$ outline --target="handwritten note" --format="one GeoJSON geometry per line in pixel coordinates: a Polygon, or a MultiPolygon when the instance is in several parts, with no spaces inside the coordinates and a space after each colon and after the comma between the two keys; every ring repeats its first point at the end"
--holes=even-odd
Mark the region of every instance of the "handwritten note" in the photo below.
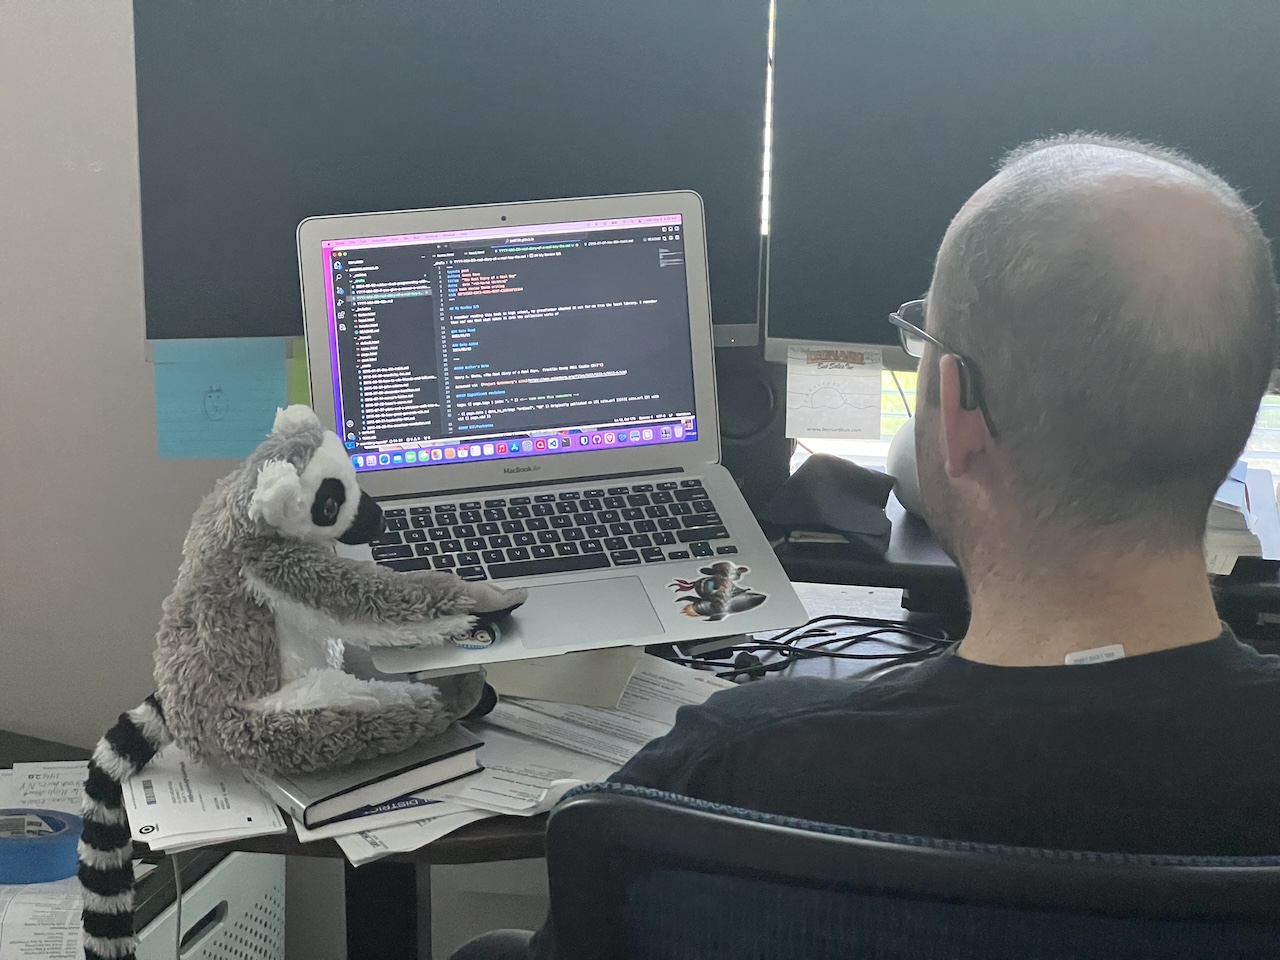
{"type": "Polygon", "coordinates": [[[880,439],[882,354],[880,350],[815,349],[793,346],[788,349],[786,435],[791,438],[880,439]]]}
{"type": "Polygon", "coordinates": [[[277,408],[287,406],[288,393],[286,359],[288,338],[232,338],[154,341],[151,346],[154,370],[159,457],[164,458],[215,458],[238,459],[250,453],[269,433],[277,408]]]}
{"type": "Polygon", "coordinates": [[[87,771],[87,761],[49,761],[16,764],[0,781],[0,807],[52,810],[79,814],[87,771]]]}

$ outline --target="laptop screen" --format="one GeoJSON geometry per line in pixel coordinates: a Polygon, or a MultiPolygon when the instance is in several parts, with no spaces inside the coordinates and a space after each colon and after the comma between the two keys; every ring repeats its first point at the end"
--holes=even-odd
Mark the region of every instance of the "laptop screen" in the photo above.
{"type": "Polygon", "coordinates": [[[357,470],[385,470],[468,460],[536,457],[626,447],[688,442],[698,439],[681,215],[664,215],[326,241],[322,243],[336,422],[357,470]]]}

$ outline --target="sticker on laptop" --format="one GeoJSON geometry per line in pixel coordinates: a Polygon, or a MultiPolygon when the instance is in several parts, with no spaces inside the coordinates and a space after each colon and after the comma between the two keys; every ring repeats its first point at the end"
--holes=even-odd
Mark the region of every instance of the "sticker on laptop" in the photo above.
{"type": "Polygon", "coordinates": [[[501,639],[500,628],[495,623],[482,622],[476,624],[470,633],[464,636],[453,638],[453,643],[461,649],[470,650],[483,650],[493,646],[501,639]]]}
{"type": "Polygon", "coordinates": [[[675,598],[675,602],[684,604],[681,613],[692,618],[698,618],[711,622],[722,620],[729,616],[754,609],[766,601],[767,595],[739,582],[751,569],[728,561],[720,561],[699,570],[702,576],[695,580],[676,579],[668,586],[679,594],[675,598]]]}

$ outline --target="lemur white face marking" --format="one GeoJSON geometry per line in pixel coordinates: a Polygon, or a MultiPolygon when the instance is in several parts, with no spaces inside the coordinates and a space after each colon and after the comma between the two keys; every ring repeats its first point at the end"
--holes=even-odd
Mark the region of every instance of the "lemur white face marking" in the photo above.
{"type": "Polygon", "coordinates": [[[359,510],[361,495],[354,468],[338,436],[327,430],[322,441],[300,475],[290,462],[277,460],[269,461],[261,467],[249,511],[251,517],[260,518],[286,535],[305,540],[326,541],[337,539],[351,527],[359,510]]]}

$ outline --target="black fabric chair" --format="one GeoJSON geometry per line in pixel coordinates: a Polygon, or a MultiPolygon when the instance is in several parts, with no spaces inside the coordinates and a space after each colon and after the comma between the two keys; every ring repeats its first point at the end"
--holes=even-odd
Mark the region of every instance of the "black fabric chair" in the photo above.
{"type": "Polygon", "coordinates": [[[553,924],[565,960],[921,960],[969,958],[988,960],[1171,960],[1280,957],[1280,856],[1239,858],[1111,854],[1012,847],[893,835],[768,815],[617,784],[592,784],[573,791],[553,810],[548,824],[547,849],[553,924]]]}

